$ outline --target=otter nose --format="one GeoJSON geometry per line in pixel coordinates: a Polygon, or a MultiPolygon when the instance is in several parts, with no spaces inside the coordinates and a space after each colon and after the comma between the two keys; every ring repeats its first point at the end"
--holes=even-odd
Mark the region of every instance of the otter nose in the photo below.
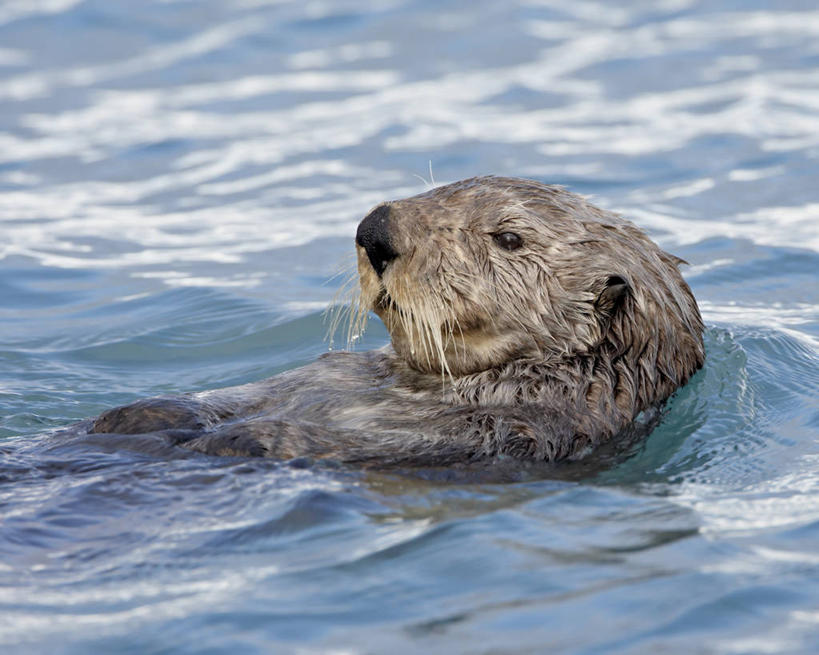
{"type": "Polygon", "coordinates": [[[390,237],[390,205],[380,205],[362,220],[357,229],[356,243],[365,249],[373,268],[380,278],[390,262],[399,256],[393,248],[390,237]]]}

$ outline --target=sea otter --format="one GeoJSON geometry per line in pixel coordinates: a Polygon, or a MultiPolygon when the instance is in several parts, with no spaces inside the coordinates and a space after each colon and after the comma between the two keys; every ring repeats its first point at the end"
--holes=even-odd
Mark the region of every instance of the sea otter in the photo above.
{"type": "Polygon", "coordinates": [[[329,352],[310,365],[252,384],[197,393],[148,399],[111,410],[80,426],[89,433],[144,435],[212,455],[323,458],[369,466],[443,466],[501,457],[552,461],[583,456],[600,444],[618,439],[642,411],[659,406],[704,363],[703,325],[694,297],[677,269],[682,260],[663,251],[633,224],[559,187],[517,178],[478,177],[442,186],[416,196],[377,205],[361,222],[356,235],[360,296],[351,323],[357,330],[373,310],[390,332],[392,345],[373,352],[329,352]]]}

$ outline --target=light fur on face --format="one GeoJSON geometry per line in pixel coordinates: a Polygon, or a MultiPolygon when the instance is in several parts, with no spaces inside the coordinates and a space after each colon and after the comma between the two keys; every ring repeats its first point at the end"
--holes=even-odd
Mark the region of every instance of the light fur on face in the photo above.
{"type": "Polygon", "coordinates": [[[362,246],[357,246],[360,293],[357,308],[351,315],[350,334],[362,329],[369,309],[377,313],[389,331],[395,352],[418,371],[439,373],[454,378],[497,367],[513,359],[556,361],[594,350],[611,326],[611,315],[598,302],[612,279],[626,284],[631,301],[633,325],[640,331],[653,332],[656,315],[671,310],[686,317],[695,305],[676,267],[679,260],[663,252],[638,229],[618,216],[599,209],[563,189],[526,180],[481,177],[438,188],[418,196],[388,203],[390,238],[398,254],[379,278],[362,246]],[[522,246],[510,252],[501,248],[494,236],[509,231],[522,237],[522,246]]]}

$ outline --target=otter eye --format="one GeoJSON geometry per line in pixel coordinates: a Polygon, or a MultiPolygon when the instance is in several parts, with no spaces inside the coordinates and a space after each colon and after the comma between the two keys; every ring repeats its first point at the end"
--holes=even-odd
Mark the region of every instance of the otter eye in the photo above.
{"type": "Polygon", "coordinates": [[[518,234],[511,232],[504,232],[493,235],[495,242],[501,247],[510,251],[520,248],[523,244],[523,240],[518,234]]]}

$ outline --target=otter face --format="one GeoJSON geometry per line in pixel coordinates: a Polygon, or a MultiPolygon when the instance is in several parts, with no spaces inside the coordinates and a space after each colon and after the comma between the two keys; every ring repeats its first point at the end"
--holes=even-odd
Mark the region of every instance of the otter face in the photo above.
{"type": "Polygon", "coordinates": [[[642,277],[647,261],[670,268],[684,286],[671,258],[662,263],[657,246],[631,224],[560,188],[520,179],[487,177],[470,179],[438,188],[418,196],[379,205],[360,223],[356,238],[361,293],[360,312],[374,310],[389,330],[395,352],[417,370],[461,376],[495,367],[515,359],[528,358],[549,361],[589,352],[598,345],[622,303],[630,296],[637,310],[645,295],[631,280],[642,277]]]}

